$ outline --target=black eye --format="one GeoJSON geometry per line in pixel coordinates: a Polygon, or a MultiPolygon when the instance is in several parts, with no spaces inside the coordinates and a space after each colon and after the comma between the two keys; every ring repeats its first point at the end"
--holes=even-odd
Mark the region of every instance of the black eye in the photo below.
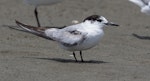
{"type": "Polygon", "coordinates": [[[96,21],[103,22],[101,21],[103,20],[99,19],[96,21]]]}

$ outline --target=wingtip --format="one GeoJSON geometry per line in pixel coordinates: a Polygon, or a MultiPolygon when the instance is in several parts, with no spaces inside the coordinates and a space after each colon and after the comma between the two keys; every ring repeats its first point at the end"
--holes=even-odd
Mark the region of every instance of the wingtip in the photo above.
{"type": "Polygon", "coordinates": [[[15,23],[18,25],[21,23],[17,20],[15,20],[15,23]]]}
{"type": "Polygon", "coordinates": [[[15,20],[15,21],[18,26],[26,26],[26,25],[22,23],[17,20],[15,20]]]}
{"type": "Polygon", "coordinates": [[[20,21],[16,20],[14,21],[17,23],[20,21]]]}
{"type": "Polygon", "coordinates": [[[17,20],[14,21],[19,24],[22,23],[17,20]]]}

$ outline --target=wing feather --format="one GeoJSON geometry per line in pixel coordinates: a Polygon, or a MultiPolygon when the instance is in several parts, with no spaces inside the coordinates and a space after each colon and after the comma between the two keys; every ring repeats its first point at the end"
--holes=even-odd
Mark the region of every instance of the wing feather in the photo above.
{"type": "Polygon", "coordinates": [[[44,31],[49,28],[45,27],[36,27],[28,25],[26,25],[18,21],[16,21],[16,23],[17,25],[25,30],[25,32],[31,33],[40,37],[47,39],[52,40],[52,39],[45,35],[44,31]]]}
{"type": "Polygon", "coordinates": [[[56,41],[61,43],[62,44],[66,46],[74,46],[79,44],[83,42],[86,38],[87,33],[84,33],[77,30],[71,31],[60,31],[62,30],[54,32],[53,33],[53,34],[51,38],[52,38],[56,41]]]}
{"type": "Polygon", "coordinates": [[[24,29],[26,31],[35,35],[48,39],[56,41],[65,46],[74,46],[79,44],[83,42],[86,38],[87,33],[82,32],[78,30],[77,30],[79,26],[80,28],[80,24],[70,26],[66,27],[57,28],[53,27],[36,27],[28,25],[26,25],[22,23],[21,23],[18,21],[16,21],[16,24],[20,27],[24,29]]]}

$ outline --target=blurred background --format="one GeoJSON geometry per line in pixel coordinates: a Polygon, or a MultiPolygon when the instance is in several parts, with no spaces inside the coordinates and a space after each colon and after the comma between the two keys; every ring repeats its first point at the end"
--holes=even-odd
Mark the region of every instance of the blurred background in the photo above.
{"type": "Polygon", "coordinates": [[[39,18],[40,22],[42,26],[64,26],[71,25],[72,20],[77,20],[81,22],[88,16],[95,14],[104,16],[110,21],[117,23],[121,26],[119,27],[104,27],[105,35],[97,46],[89,50],[83,52],[83,57],[86,61],[86,63],[75,63],[73,57],[70,57],[71,53],[67,51],[63,50],[55,43],[51,41],[23,32],[13,30],[5,26],[16,26],[15,21],[16,20],[29,25],[37,26],[35,18],[34,13],[35,6],[24,3],[23,0],[0,0],[0,81],[147,81],[150,79],[149,75],[150,75],[150,23],[150,16],[144,14],[140,12],[140,8],[127,0],[73,0],[64,0],[57,4],[45,6],[38,6],[39,18]]]}

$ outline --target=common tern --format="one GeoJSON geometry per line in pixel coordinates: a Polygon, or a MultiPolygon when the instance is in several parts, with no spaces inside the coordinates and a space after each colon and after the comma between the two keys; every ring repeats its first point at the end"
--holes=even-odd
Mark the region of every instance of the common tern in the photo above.
{"type": "Polygon", "coordinates": [[[75,52],[78,51],[80,52],[81,61],[84,62],[82,55],[82,51],[85,50],[87,50],[97,45],[104,34],[103,27],[107,26],[105,25],[112,26],[119,26],[119,25],[112,22],[108,22],[108,21],[105,17],[97,15],[93,15],[84,19],[83,22],[74,25],[62,27],[61,28],[55,27],[36,27],[28,25],[26,25],[18,21],[16,21],[16,24],[27,32],[31,33],[38,36],[51,40],[52,40],[58,43],[62,49],[64,49],[72,52],[76,62],[78,61],[76,57],[76,56],[75,52]]]}

